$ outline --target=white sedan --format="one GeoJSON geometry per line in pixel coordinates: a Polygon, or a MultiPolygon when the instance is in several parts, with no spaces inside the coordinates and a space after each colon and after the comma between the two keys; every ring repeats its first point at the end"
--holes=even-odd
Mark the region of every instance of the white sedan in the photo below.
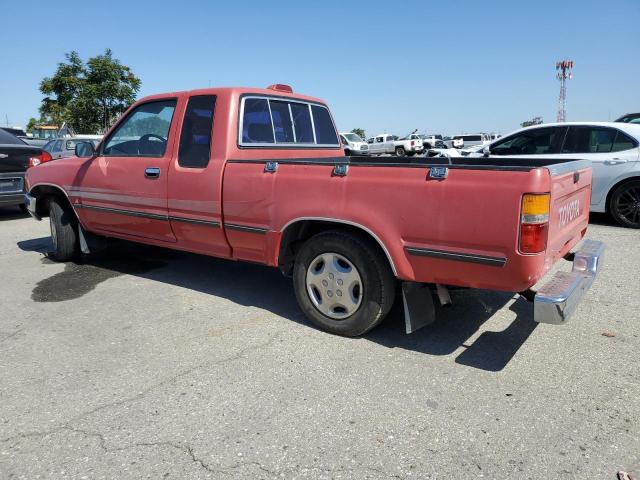
{"type": "Polygon", "coordinates": [[[591,212],[609,212],[618,223],[627,227],[640,228],[640,124],[605,122],[568,122],[539,125],[521,129],[485,145],[461,150],[451,149],[441,150],[438,154],[451,157],[506,156],[525,156],[531,158],[583,159],[591,160],[593,172],[592,195],[590,208],[591,212]]]}

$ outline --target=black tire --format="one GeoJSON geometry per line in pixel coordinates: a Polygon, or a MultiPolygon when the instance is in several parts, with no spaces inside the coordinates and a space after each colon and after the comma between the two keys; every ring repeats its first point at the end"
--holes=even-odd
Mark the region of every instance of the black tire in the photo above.
{"type": "Polygon", "coordinates": [[[352,337],[362,335],[381,323],[389,312],[394,303],[396,281],[387,259],[373,241],[363,236],[337,230],[320,233],[311,238],[303,245],[296,258],[293,277],[295,293],[299,306],[312,323],[321,329],[335,334],[352,337]],[[345,318],[335,319],[324,314],[313,304],[307,284],[307,272],[312,262],[322,255],[333,253],[343,256],[354,266],[362,281],[362,287],[357,289],[361,298],[356,311],[345,318]]]}
{"type": "Polygon", "coordinates": [[[405,156],[405,149],[402,147],[396,147],[395,151],[395,155],[398,156],[405,156]]]}
{"type": "Polygon", "coordinates": [[[407,156],[412,157],[417,153],[415,152],[409,152],[408,151],[407,156]]]}
{"type": "Polygon", "coordinates": [[[354,153],[350,151],[352,150],[346,149],[344,150],[345,156],[352,156],[353,154],[354,153]]]}
{"type": "Polygon", "coordinates": [[[23,214],[28,214],[27,204],[20,204],[18,207],[23,214]]]}
{"type": "Polygon", "coordinates": [[[77,257],[79,253],[78,234],[78,228],[77,221],[70,207],[56,198],[51,198],[49,205],[49,215],[52,241],[54,249],[51,255],[56,261],[65,262],[72,260],[77,257]]]}
{"type": "Polygon", "coordinates": [[[625,227],[640,229],[640,180],[634,180],[624,183],[616,188],[610,198],[609,210],[611,215],[617,223],[625,227]]]}

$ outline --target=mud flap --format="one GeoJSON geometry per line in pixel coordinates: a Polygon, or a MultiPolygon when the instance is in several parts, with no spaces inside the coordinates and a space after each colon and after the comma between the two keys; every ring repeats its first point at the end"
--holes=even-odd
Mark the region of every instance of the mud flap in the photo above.
{"type": "Polygon", "coordinates": [[[78,224],[78,232],[80,249],[83,254],[87,255],[93,253],[100,252],[106,248],[106,240],[102,237],[86,232],[82,226],[78,224]]]}
{"type": "Polygon", "coordinates": [[[409,334],[417,330],[434,322],[435,320],[435,309],[431,289],[428,285],[414,282],[402,282],[402,290],[405,320],[406,333],[409,334]]]}

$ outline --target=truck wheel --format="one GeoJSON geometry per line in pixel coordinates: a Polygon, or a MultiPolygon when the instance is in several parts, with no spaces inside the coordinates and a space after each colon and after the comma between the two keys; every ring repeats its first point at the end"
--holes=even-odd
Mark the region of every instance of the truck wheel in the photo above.
{"type": "Polygon", "coordinates": [[[405,149],[402,147],[397,147],[395,150],[396,157],[397,156],[405,156],[405,149]]]}
{"type": "Polygon", "coordinates": [[[633,228],[640,228],[640,180],[635,180],[623,184],[617,187],[611,197],[610,204],[610,212],[616,222],[623,226],[633,228]]]}
{"type": "Polygon", "coordinates": [[[70,261],[78,254],[79,250],[78,245],[77,222],[72,211],[58,200],[54,198],[50,200],[49,209],[49,215],[51,234],[54,248],[52,255],[55,260],[62,262],[70,261]]]}
{"type": "Polygon", "coordinates": [[[316,235],[306,242],[297,255],[294,268],[294,289],[299,306],[312,323],[322,329],[335,334],[353,337],[364,334],[379,324],[387,315],[393,304],[395,296],[395,279],[385,256],[367,239],[346,232],[330,231],[316,235]]]}

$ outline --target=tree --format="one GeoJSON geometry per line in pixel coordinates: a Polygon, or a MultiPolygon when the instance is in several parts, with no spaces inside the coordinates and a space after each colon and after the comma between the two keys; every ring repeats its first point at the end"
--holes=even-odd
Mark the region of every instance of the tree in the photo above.
{"type": "Polygon", "coordinates": [[[351,130],[351,133],[353,133],[359,136],[363,139],[366,139],[366,133],[364,129],[359,128],[355,128],[351,130]]]}
{"type": "Polygon", "coordinates": [[[28,122],[26,127],[26,131],[29,132],[33,130],[35,126],[36,125],[38,124],[38,120],[36,118],[32,117],[31,117],[28,122]]]}
{"type": "Polygon", "coordinates": [[[520,124],[523,128],[531,126],[538,125],[543,123],[543,119],[540,117],[534,117],[533,119],[523,122],[520,124]]]}
{"type": "Polygon", "coordinates": [[[86,65],[75,51],[65,54],[66,61],[59,63],[56,71],[53,76],[44,78],[40,85],[40,90],[45,96],[39,109],[43,120],[59,125],[64,122],[69,123],[77,133],[93,133],[106,131],[116,118],[121,114],[134,102],[141,83],[128,66],[122,65],[120,61],[114,58],[110,49],[106,49],[104,54],[89,58],[86,65]]]}

